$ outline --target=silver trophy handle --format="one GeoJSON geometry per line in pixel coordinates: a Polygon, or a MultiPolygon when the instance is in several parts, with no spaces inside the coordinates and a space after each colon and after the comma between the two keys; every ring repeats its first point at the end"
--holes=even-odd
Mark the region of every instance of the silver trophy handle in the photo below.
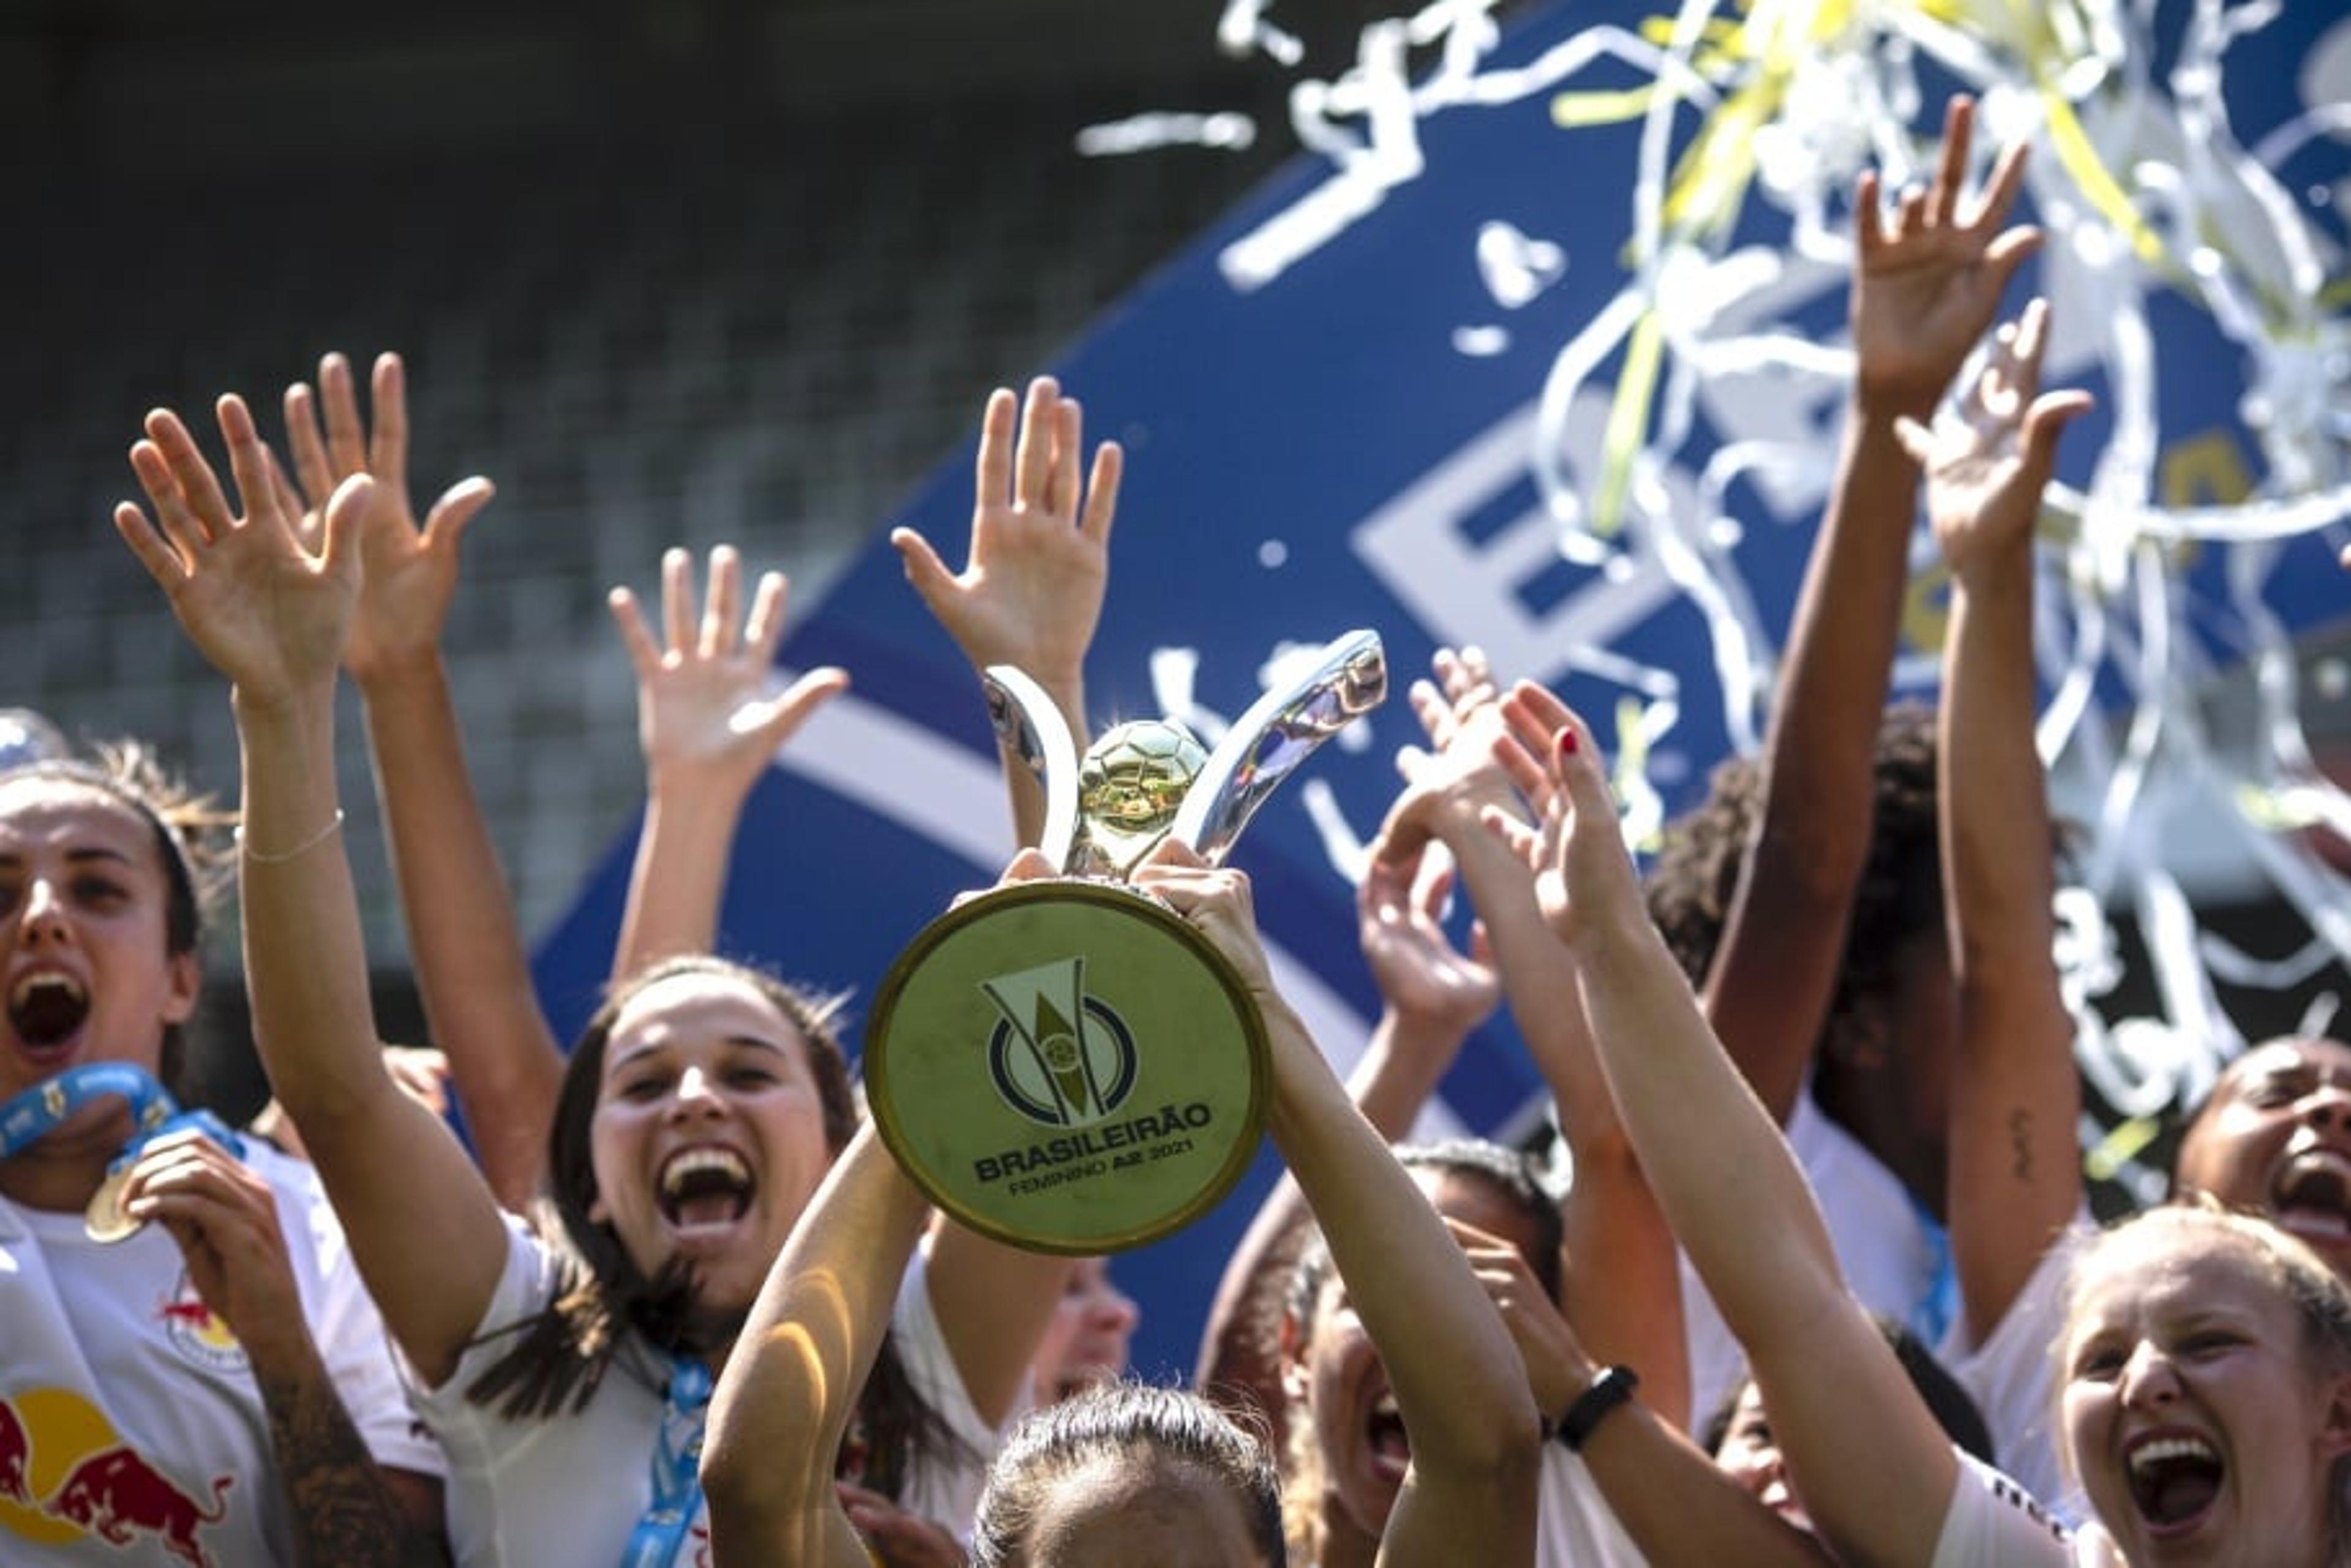
{"type": "Polygon", "coordinates": [[[1384,699],[1387,677],[1383,646],[1375,632],[1359,629],[1330,642],[1311,668],[1289,685],[1267,691],[1235,724],[1209,755],[1169,831],[1211,864],[1219,864],[1252,815],[1275,789],[1320,745],[1384,699]]]}
{"type": "Polygon", "coordinates": [[[1047,800],[1039,848],[1059,872],[1070,870],[1080,825],[1078,784],[1081,758],[1075,740],[1057,704],[1041,685],[1015,666],[1001,664],[987,667],[982,675],[991,723],[1000,740],[1037,776],[1047,800]]]}

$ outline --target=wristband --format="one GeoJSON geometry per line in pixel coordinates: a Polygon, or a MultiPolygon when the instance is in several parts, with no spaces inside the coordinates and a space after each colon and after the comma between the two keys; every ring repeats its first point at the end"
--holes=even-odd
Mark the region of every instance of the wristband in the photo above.
{"type": "Polygon", "coordinates": [[[1560,1416],[1553,1427],[1552,1436],[1570,1451],[1580,1451],[1596,1427],[1610,1413],[1630,1401],[1640,1381],[1636,1373],[1625,1365],[1613,1365],[1602,1370],[1560,1416]]]}

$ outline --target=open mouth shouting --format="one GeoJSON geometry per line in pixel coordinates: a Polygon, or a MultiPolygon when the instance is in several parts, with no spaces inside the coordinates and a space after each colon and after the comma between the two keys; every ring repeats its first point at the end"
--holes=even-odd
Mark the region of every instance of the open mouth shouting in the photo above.
{"type": "Polygon", "coordinates": [[[2351,1248],[2351,1157],[2337,1150],[2321,1147],[2293,1154],[2284,1163],[2272,1189],[2272,1212],[2277,1225],[2314,1246],[2336,1254],[2351,1248]]]}
{"type": "Polygon", "coordinates": [[[5,1003],[12,1033],[23,1050],[37,1062],[57,1062],[69,1054],[91,1010],[88,988],[80,979],[63,969],[44,967],[22,972],[10,988],[5,1003]]]}
{"type": "Polygon", "coordinates": [[[654,1196],[662,1217],[682,1242],[730,1233],[749,1211],[757,1188],[749,1166],[738,1153],[723,1145],[699,1145],[677,1150],[664,1162],[658,1173],[654,1196]]]}
{"type": "Polygon", "coordinates": [[[2226,1467],[2217,1448],[2201,1436],[2176,1431],[2147,1434],[2132,1440],[2125,1450],[2125,1478],[2132,1503],[2150,1534],[2158,1538],[2183,1535],[2195,1531],[2213,1511],[2226,1477],[2226,1467]]]}

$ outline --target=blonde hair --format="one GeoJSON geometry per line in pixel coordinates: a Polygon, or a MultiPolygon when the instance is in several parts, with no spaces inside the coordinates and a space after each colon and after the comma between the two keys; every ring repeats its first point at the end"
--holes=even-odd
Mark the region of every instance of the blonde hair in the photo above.
{"type": "MultiPolygon", "coordinates": [[[[2139,1213],[2109,1228],[2076,1253],[2068,1270],[2065,1323],[2051,1354],[2063,1358],[2076,1332],[2084,1286],[2096,1260],[2117,1246],[2156,1228],[2205,1238],[2238,1249],[2294,1310],[2302,1329],[2304,1362],[2320,1376],[2351,1374],[2351,1289],[2308,1244],[2263,1218],[2227,1208],[2209,1196],[2199,1194],[2139,1213]]],[[[2335,1458],[2328,1474],[2328,1560],[2338,1564],[2351,1562],[2351,1451],[2335,1458]]],[[[2067,1479],[2079,1485],[2079,1469],[2069,1444],[2060,1454],[2067,1479]]],[[[2067,1380],[2061,1360],[2054,1384],[2062,1393],[2067,1380]]]]}

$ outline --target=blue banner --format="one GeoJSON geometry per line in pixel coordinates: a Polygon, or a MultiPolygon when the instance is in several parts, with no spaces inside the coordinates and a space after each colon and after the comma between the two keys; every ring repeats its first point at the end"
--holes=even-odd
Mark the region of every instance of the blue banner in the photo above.
{"type": "MultiPolygon", "coordinates": [[[[2085,666],[2097,711],[2159,701],[2145,679],[2146,602],[2131,595],[2136,547],[2175,532],[2165,619],[2192,631],[2184,675],[2258,649],[2257,604],[2289,629],[2335,613],[2345,596],[2325,541],[2294,507],[2344,483],[2339,383],[2294,356],[2295,332],[2315,319],[2340,356],[2346,127],[2308,109],[2350,97],[2351,27],[2326,6],[2296,7],[2220,51],[2170,3],[2099,86],[2060,92],[2034,74],[2054,42],[1906,13],[1907,28],[1730,44],[1640,5],[1583,0],[1528,8],[1465,69],[1448,55],[1389,122],[1368,114],[1339,163],[1303,157],[1120,305],[1052,371],[1129,455],[1107,610],[1088,673],[1096,724],[1190,706],[1229,719],[1249,706],[1281,651],[1365,625],[1383,634],[1400,690],[1441,644],[1479,643],[1501,674],[1552,683],[1640,757],[1653,813],[1689,803],[1716,758],[1753,739],[1771,665],[1829,478],[1843,402],[1845,201],[1863,160],[1928,156],[1950,90],[1986,90],[1986,121],[2026,124],[2037,139],[2030,200],[2052,238],[2017,289],[2053,297],[2050,382],[2091,386],[2103,406],[2068,436],[2061,476],[2087,496],[2054,559],[2094,581],[2064,626],[2106,615],[2112,635],[2085,666]],[[2189,67],[2215,59],[2233,141],[2184,97],[2189,67]],[[1689,62],[1703,88],[1658,110],[1650,91],[1668,57],[1689,62]],[[2319,292],[2297,301],[2303,243],[2314,246],[2319,292]],[[1675,160],[1702,136],[1720,181],[1675,160]],[[2261,429],[2246,426],[2249,390],[2272,399],[2261,429]],[[2182,172],[2168,194],[2147,172],[2167,160],[2182,172]],[[2206,218],[2238,211],[2225,246],[2206,218]]],[[[788,747],[747,812],[725,915],[725,948],[867,998],[895,952],[958,891],[990,882],[1011,846],[977,681],[908,588],[879,518],[870,545],[783,652],[787,665],[845,665],[855,685],[788,747]]],[[[1391,755],[1420,734],[1399,695],[1268,805],[1238,850],[1287,985],[1334,1057],[1352,1058],[1376,1013],[1334,847],[1372,831],[1397,787],[1391,755]]],[[[1146,1308],[1135,1362],[1149,1375],[1188,1367],[1220,1266],[1270,1182],[1270,1158],[1223,1208],[1183,1237],[1117,1261],[1117,1279],[1146,1308]]],[[[542,950],[538,977],[561,1032],[583,1019],[609,961],[629,852],[620,845],[542,950]]],[[[1506,1023],[1483,1030],[1443,1085],[1440,1117],[1477,1130],[1523,1130],[1540,1111],[1540,1082],[1506,1023]]],[[[969,529],[972,448],[951,455],[898,517],[957,562],[969,529]]],[[[1930,551],[1922,542],[1905,676],[1928,678],[1940,629],[1930,551]]],[[[2053,703],[2074,666],[2063,633],[2044,653],[2053,703]]]]}

